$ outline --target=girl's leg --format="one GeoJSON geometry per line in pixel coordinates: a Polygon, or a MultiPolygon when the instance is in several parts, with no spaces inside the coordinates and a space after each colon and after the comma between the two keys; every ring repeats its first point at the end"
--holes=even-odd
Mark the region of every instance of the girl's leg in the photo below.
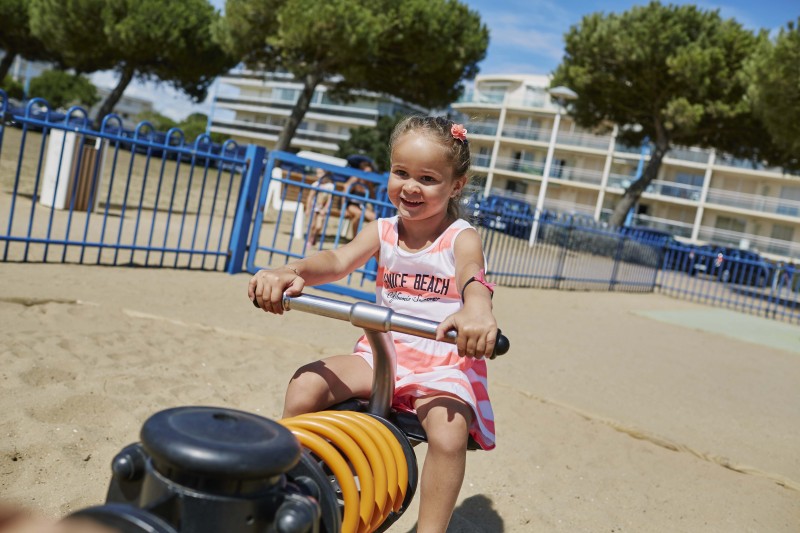
{"type": "Polygon", "coordinates": [[[320,411],[340,402],[354,397],[369,398],[371,390],[373,370],[361,356],[351,354],[331,357],[310,363],[298,369],[290,381],[285,398],[283,419],[305,413],[320,411]]]}
{"type": "Polygon", "coordinates": [[[445,533],[464,479],[468,434],[468,430],[473,414],[471,408],[460,399],[450,396],[438,396],[420,399],[415,402],[415,408],[428,437],[428,448],[420,483],[420,504],[417,533],[445,533]]]}

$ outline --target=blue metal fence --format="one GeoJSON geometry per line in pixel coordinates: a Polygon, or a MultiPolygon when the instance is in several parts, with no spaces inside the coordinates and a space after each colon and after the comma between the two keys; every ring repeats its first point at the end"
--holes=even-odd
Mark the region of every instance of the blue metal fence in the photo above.
{"type": "Polygon", "coordinates": [[[174,129],[157,137],[151,125],[143,121],[131,132],[126,132],[119,117],[111,114],[105,118],[99,131],[91,130],[85,110],[76,107],[54,119],[41,99],[32,99],[22,111],[10,112],[4,95],[0,94],[4,119],[0,132],[0,243],[3,261],[65,262],[113,265],[135,265],[216,270],[224,268],[228,255],[232,216],[239,201],[242,176],[248,169],[241,148],[232,140],[216,148],[205,135],[190,143],[185,142],[182,131],[174,129]]]}
{"type": "MultiPolygon", "coordinates": [[[[99,131],[91,130],[85,110],[73,107],[65,114],[53,114],[42,99],[31,100],[23,110],[11,110],[5,93],[0,91],[0,251],[3,261],[133,265],[241,272],[277,266],[317,250],[338,247],[353,238],[369,212],[388,217],[395,212],[386,195],[386,177],[280,152],[268,153],[262,146],[240,146],[231,141],[215,146],[206,135],[188,143],[179,129],[158,133],[146,122],[127,132],[118,116],[108,115],[99,131]],[[352,175],[372,184],[368,196],[346,185],[352,175]],[[347,210],[348,203],[362,203],[359,218],[351,218],[347,210]],[[314,224],[319,224],[320,239],[312,245],[308,238],[314,224]],[[317,180],[317,170],[333,174],[329,181],[317,180]]],[[[490,278],[501,285],[514,287],[641,292],[657,292],[800,324],[800,274],[793,265],[770,265],[745,259],[728,259],[721,269],[712,253],[633,231],[612,231],[579,217],[545,215],[540,222],[534,244],[530,240],[534,215],[487,207],[470,196],[465,214],[482,235],[490,278]]],[[[320,288],[372,301],[377,265],[372,261],[343,280],[320,288]]]]}

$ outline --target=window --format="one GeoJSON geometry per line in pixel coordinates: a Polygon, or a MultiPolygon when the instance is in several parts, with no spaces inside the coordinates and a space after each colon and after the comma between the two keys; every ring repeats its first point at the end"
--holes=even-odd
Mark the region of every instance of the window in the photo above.
{"type": "Polygon", "coordinates": [[[299,90],[287,88],[278,88],[278,99],[284,101],[294,102],[296,100],[299,93],[299,90]]]}
{"type": "Polygon", "coordinates": [[[732,217],[722,216],[717,216],[715,223],[715,228],[718,229],[729,231],[737,233],[744,233],[746,227],[746,223],[744,219],[737,219],[732,217]]]}
{"type": "Polygon", "coordinates": [[[482,100],[493,103],[502,103],[504,99],[505,94],[507,91],[507,85],[504,84],[500,85],[487,85],[482,88],[481,92],[483,97],[482,100]]]}
{"type": "Polygon", "coordinates": [[[527,184],[522,182],[513,180],[508,180],[505,185],[505,190],[510,191],[508,192],[514,193],[525,194],[527,190],[527,184]]]}
{"type": "Polygon", "coordinates": [[[538,87],[529,87],[528,85],[525,89],[524,105],[532,107],[544,107],[546,101],[545,92],[544,88],[538,87]]]}
{"type": "Polygon", "coordinates": [[[773,239],[785,241],[792,241],[794,234],[794,227],[786,226],[776,224],[772,226],[771,237],[773,239]]]}
{"type": "Polygon", "coordinates": [[[780,199],[785,201],[780,202],[776,211],[779,214],[791,216],[798,216],[800,213],[800,187],[782,186],[780,194],[780,199]]]}

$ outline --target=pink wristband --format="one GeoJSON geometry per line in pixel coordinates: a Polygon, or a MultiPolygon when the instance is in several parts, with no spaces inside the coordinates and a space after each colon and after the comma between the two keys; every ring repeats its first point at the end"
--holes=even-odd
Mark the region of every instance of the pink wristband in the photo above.
{"type": "Polygon", "coordinates": [[[484,286],[488,289],[490,293],[490,297],[493,297],[494,287],[497,285],[486,281],[485,276],[485,270],[481,269],[476,275],[467,280],[462,289],[461,294],[462,298],[462,302],[464,302],[464,293],[466,288],[469,284],[473,282],[477,282],[484,286]]]}

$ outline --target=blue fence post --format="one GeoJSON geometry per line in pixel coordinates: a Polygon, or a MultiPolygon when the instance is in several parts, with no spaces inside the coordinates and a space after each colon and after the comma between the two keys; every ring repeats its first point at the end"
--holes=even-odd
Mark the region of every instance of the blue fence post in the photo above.
{"type": "Polygon", "coordinates": [[[263,173],[266,156],[266,149],[260,146],[248,145],[245,154],[246,168],[242,178],[242,183],[230,238],[229,249],[225,271],[232,275],[242,271],[245,251],[247,247],[247,242],[250,232],[257,192],[260,179],[263,173]]]}

